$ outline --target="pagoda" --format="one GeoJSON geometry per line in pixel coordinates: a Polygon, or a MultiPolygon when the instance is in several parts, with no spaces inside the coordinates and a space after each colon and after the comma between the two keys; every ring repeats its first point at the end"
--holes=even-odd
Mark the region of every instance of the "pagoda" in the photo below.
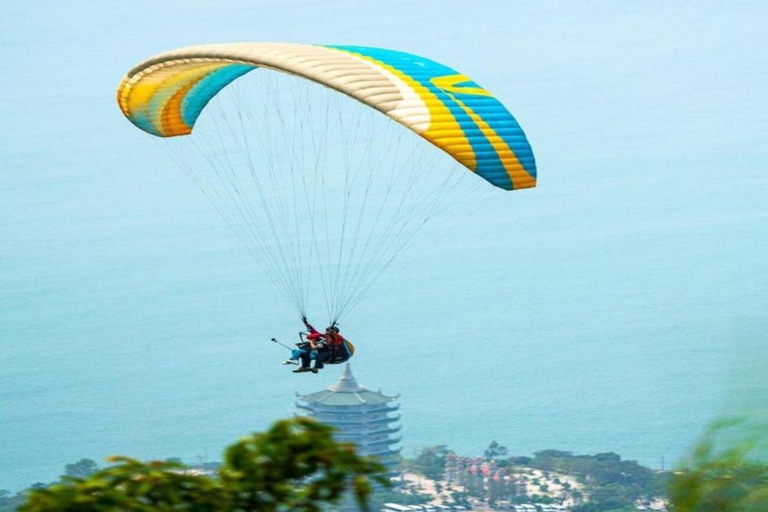
{"type": "Polygon", "coordinates": [[[340,441],[354,443],[360,455],[377,457],[382,464],[390,468],[396,465],[400,449],[394,447],[402,438],[392,436],[399,432],[400,428],[397,424],[401,416],[392,414],[400,408],[395,402],[400,396],[389,396],[379,392],[371,391],[358,384],[351,371],[349,363],[347,363],[338,382],[324,390],[305,395],[297,395],[296,405],[303,415],[311,417],[336,429],[335,438],[340,441]]]}

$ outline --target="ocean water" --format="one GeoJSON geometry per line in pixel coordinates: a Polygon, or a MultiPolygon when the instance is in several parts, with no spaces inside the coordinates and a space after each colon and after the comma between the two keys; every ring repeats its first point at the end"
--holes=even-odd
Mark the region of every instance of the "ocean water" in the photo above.
{"type": "Polygon", "coordinates": [[[295,336],[299,322],[193,184],[167,162],[158,146],[124,120],[113,99],[121,75],[137,61],[162,50],[194,43],[249,40],[363,44],[407,50],[443,61],[467,73],[507,103],[526,131],[537,155],[539,187],[494,203],[447,234],[417,243],[342,326],[359,348],[352,369],[363,385],[400,396],[405,453],[438,442],[472,455],[496,439],[518,455],[552,447],[579,452],[613,451],[653,466],[679,458],[714,416],[766,403],[752,391],[765,375],[753,363],[763,351],[766,311],[768,228],[768,130],[766,8],[761,2],[736,2],[716,9],[698,2],[649,2],[640,7],[595,1],[582,8],[549,1],[523,7],[506,2],[394,2],[385,9],[356,2],[131,2],[4,2],[0,45],[5,77],[0,86],[0,405],[0,488],[14,489],[58,477],[67,462],[113,455],[216,460],[226,443],[294,412],[295,392],[311,392],[335,382],[339,369],[297,377],[278,364],[285,355],[266,339],[295,336]]]}

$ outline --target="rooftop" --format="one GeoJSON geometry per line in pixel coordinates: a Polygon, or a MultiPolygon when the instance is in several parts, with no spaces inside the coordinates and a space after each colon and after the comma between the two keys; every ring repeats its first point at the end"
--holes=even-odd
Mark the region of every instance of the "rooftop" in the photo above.
{"type": "Polygon", "coordinates": [[[359,385],[352,373],[349,363],[346,363],[339,379],[336,383],[321,391],[305,395],[298,395],[298,399],[312,405],[345,406],[353,406],[363,404],[376,405],[385,404],[395,400],[399,397],[385,395],[380,392],[371,391],[364,387],[359,385]]]}

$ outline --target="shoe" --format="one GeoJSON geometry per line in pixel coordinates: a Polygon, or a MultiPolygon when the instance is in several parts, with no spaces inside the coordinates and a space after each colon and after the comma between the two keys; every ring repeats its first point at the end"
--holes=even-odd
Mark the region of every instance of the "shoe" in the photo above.
{"type": "Polygon", "coordinates": [[[302,373],[311,371],[311,369],[309,368],[304,367],[300,367],[294,370],[293,369],[293,373],[302,373]]]}
{"type": "Polygon", "coordinates": [[[290,360],[286,360],[281,364],[286,365],[298,365],[299,363],[295,361],[288,359],[290,360]]]}
{"type": "Polygon", "coordinates": [[[308,369],[314,374],[317,374],[319,371],[319,369],[317,368],[312,368],[308,369]]]}

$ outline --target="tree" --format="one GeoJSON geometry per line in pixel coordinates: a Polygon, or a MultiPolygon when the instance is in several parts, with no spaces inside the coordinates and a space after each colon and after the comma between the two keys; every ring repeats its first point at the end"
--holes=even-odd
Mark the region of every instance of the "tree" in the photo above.
{"type": "Polygon", "coordinates": [[[601,461],[617,461],[615,462],[621,461],[621,456],[613,452],[606,452],[602,453],[594,454],[594,459],[601,461]]]}
{"type": "Polygon", "coordinates": [[[745,426],[741,419],[728,419],[714,423],[696,447],[686,464],[689,469],[674,473],[669,488],[670,498],[676,512],[764,512],[768,506],[768,465],[752,460],[753,456],[768,447],[768,433],[764,426],[745,426]]]}
{"type": "Polygon", "coordinates": [[[471,505],[469,500],[470,494],[466,492],[455,491],[451,493],[451,498],[454,504],[466,507],[471,509],[471,505]]]}
{"type": "Polygon", "coordinates": [[[530,457],[524,456],[513,456],[508,459],[510,464],[518,466],[527,466],[534,460],[530,457]]]}
{"type": "Polygon", "coordinates": [[[0,490],[0,512],[15,512],[19,506],[23,503],[25,499],[25,495],[22,493],[13,494],[9,491],[5,490],[0,490]]]}
{"type": "Polygon", "coordinates": [[[632,499],[627,496],[627,490],[619,484],[610,484],[595,488],[590,495],[590,500],[586,503],[574,509],[577,512],[603,512],[624,510],[631,511],[637,510],[632,499]]]}
{"type": "Polygon", "coordinates": [[[386,487],[389,481],[383,476],[384,466],[356,454],[353,444],[336,442],[332,437],[332,428],[306,418],[278,421],[266,432],[252,434],[226,449],[223,465],[214,476],[191,473],[181,464],[165,461],[143,462],[125,457],[114,457],[110,459],[114,464],[87,477],[65,477],[61,483],[30,491],[27,500],[20,508],[20,512],[107,512],[129,510],[137,512],[174,511],[203,512],[275,512],[285,510],[300,512],[319,512],[324,505],[338,502],[350,491],[365,510],[375,481],[386,487]]]}
{"type": "Polygon", "coordinates": [[[422,449],[413,462],[414,469],[428,478],[435,480],[442,479],[445,471],[445,465],[446,457],[449,451],[446,445],[437,445],[435,446],[428,446],[422,449]]]}
{"type": "Polygon", "coordinates": [[[546,449],[548,450],[543,450],[535,453],[536,458],[574,458],[573,453],[569,451],[563,451],[551,449],[546,449]]]}
{"type": "Polygon", "coordinates": [[[484,453],[485,458],[489,459],[493,459],[506,456],[508,454],[508,450],[505,446],[501,445],[494,440],[490,443],[488,447],[484,453]]]}
{"type": "Polygon", "coordinates": [[[75,463],[65,465],[64,475],[68,477],[81,478],[86,478],[90,476],[98,470],[98,464],[91,459],[84,458],[75,463]]]}

